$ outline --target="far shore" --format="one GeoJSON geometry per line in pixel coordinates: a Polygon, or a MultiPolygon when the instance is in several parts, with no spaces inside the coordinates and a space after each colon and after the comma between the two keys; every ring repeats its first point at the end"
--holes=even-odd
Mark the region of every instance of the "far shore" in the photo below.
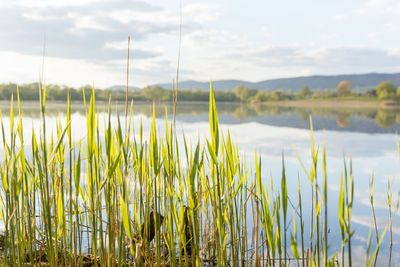
{"type": "MultiPolygon", "coordinates": [[[[274,106],[287,107],[310,108],[360,108],[370,108],[377,109],[375,108],[392,109],[400,109],[400,101],[359,100],[333,99],[310,99],[308,100],[291,100],[271,101],[261,102],[253,101],[249,103],[252,106],[274,106]]],[[[46,106],[50,107],[54,107],[66,104],[68,103],[65,101],[46,101],[46,106]]],[[[178,101],[178,104],[195,104],[199,105],[204,104],[208,104],[208,101],[178,101]]],[[[30,107],[39,105],[39,101],[21,101],[24,105],[30,107]]],[[[134,105],[151,105],[154,103],[150,101],[134,101],[134,105]]],[[[244,103],[242,102],[216,101],[217,104],[235,104],[239,105],[244,103]]],[[[71,101],[72,106],[83,106],[83,101],[71,101]]],[[[10,101],[0,100],[0,107],[9,105],[10,101]]],[[[114,105],[125,105],[125,101],[116,101],[111,104],[114,105]]],[[[160,102],[156,102],[156,104],[172,104],[168,101],[162,101],[160,102]]],[[[101,101],[95,101],[108,106],[108,101],[101,101]]],[[[18,102],[14,101],[14,106],[18,102]]]]}
{"type": "Polygon", "coordinates": [[[400,109],[400,102],[392,101],[369,101],[347,100],[286,100],[282,101],[255,102],[250,105],[259,105],[276,106],[293,107],[308,108],[306,107],[315,108],[373,108],[396,109],[400,109]]]}

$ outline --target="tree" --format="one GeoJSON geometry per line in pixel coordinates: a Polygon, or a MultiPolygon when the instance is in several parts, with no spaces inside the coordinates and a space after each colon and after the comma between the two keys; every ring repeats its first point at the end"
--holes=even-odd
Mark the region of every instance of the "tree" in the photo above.
{"type": "Polygon", "coordinates": [[[259,102],[264,102],[269,100],[267,94],[267,92],[260,91],[255,95],[254,99],[259,102]]]}
{"type": "Polygon", "coordinates": [[[283,92],[279,90],[274,90],[276,91],[272,91],[270,94],[270,99],[273,101],[278,101],[282,99],[283,93],[283,92]]]}
{"type": "Polygon", "coordinates": [[[396,88],[394,84],[390,81],[383,81],[385,82],[381,82],[376,88],[376,91],[378,98],[382,100],[391,99],[395,97],[396,95],[396,88]]]}
{"type": "Polygon", "coordinates": [[[397,88],[397,96],[400,96],[400,86],[398,87],[397,88]]]}
{"type": "Polygon", "coordinates": [[[253,89],[249,89],[248,87],[241,85],[239,85],[232,90],[235,96],[242,101],[246,101],[251,97],[256,95],[258,91],[259,90],[253,89]]]}
{"type": "Polygon", "coordinates": [[[342,81],[338,84],[337,89],[337,91],[339,95],[349,95],[351,93],[351,89],[352,85],[350,82],[346,81],[342,81]]]}
{"type": "Polygon", "coordinates": [[[167,100],[169,95],[168,96],[169,91],[161,87],[156,85],[157,86],[148,86],[142,89],[141,93],[142,95],[143,96],[149,100],[153,100],[158,101],[167,100]]]}
{"type": "Polygon", "coordinates": [[[240,85],[235,88],[234,89],[233,91],[237,98],[238,98],[242,101],[246,101],[248,99],[249,95],[249,89],[246,87],[242,85],[240,85]]]}
{"type": "Polygon", "coordinates": [[[311,95],[311,91],[309,87],[308,86],[304,86],[301,90],[300,92],[300,96],[302,96],[304,98],[309,98],[311,95]]]}

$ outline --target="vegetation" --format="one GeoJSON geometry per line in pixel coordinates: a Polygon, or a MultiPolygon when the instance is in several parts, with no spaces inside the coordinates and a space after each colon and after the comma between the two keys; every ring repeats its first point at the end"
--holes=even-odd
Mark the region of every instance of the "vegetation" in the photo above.
{"type": "MultiPolygon", "coordinates": [[[[70,101],[84,101],[83,94],[84,93],[86,99],[90,99],[92,91],[91,90],[91,86],[84,86],[78,90],[67,86],[49,85],[47,88],[47,100],[52,101],[62,101],[64,102],[68,94],[70,95],[70,101]]],[[[135,91],[134,90],[128,91],[128,97],[136,101],[146,101],[150,102],[157,101],[172,101],[172,91],[158,86],[147,86],[141,90],[135,91]]],[[[125,102],[126,95],[124,90],[117,90],[105,89],[103,90],[95,90],[95,96],[98,101],[108,102],[110,96],[115,101],[125,102]]],[[[178,101],[209,101],[209,95],[207,91],[199,90],[180,90],[178,96],[178,101]]],[[[32,83],[19,86],[19,93],[22,101],[39,101],[39,97],[37,93],[39,85],[38,83],[32,83]]],[[[4,100],[9,101],[12,94],[16,95],[17,88],[17,84],[2,84],[0,87],[0,100],[4,100]]],[[[233,91],[215,91],[215,97],[216,101],[240,102],[240,98],[236,96],[233,91]]]]}
{"type": "Polygon", "coordinates": [[[342,81],[338,84],[337,89],[337,93],[340,95],[349,95],[351,93],[351,89],[352,85],[350,82],[346,81],[342,81]]]}
{"type": "MultiPolygon", "coordinates": [[[[239,150],[232,142],[230,135],[222,135],[219,128],[214,93],[211,87],[209,108],[210,136],[203,142],[189,143],[182,136],[184,147],[179,148],[174,124],[169,124],[166,115],[166,132],[161,136],[156,129],[154,109],[150,136],[143,135],[142,124],[133,126],[131,105],[130,119],[123,126],[118,115],[117,124],[112,124],[110,107],[104,132],[100,132],[95,103],[96,91],[92,90],[90,105],[84,99],[87,122],[87,137],[75,143],[71,135],[71,113],[69,97],[66,122],[58,122],[55,137],[48,140],[45,116],[47,89],[40,89],[42,126],[39,133],[32,130],[30,153],[25,146],[20,98],[18,94],[19,118],[14,122],[13,104],[10,110],[10,132],[6,133],[2,120],[2,143],[4,155],[0,167],[1,181],[1,217],[5,226],[2,260],[4,265],[42,264],[46,262],[51,266],[65,265],[86,266],[109,266],[135,264],[141,266],[199,266],[210,264],[219,266],[270,265],[287,265],[292,260],[303,266],[332,266],[352,263],[351,243],[354,230],[351,223],[354,189],[351,162],[344,161],[339,194],[339,218],[342,246],[331,254],[328,219],[327,168],[325,145],[321,150],[314,142],[311,121],[311,164],[308,170],[298,157],[309,182],[310,196],[305,198],[299,183],[297,196],[288,196],[287,183],[296,178],[286,176],[284,158],[282,155],[282,173],[280,186],[273,186],[263,174],[260,156],[255,152],[254,176],[240,156],[239,150]],[[304,218],[303,207],[307,200],[311,209],[310,218],[304,218]],[[303,225],[310,225],[308,231],[303,225]]],[[[370,266],[377,258],[386,230],[379,234],[375,226],[377,239],[373,246],[371,234],[366,245],[366,266],[370,266]]],[[[370,200],[373,208],[373,180],[371,180],[370,200]]],[[[376,224],[375,215],[370,220],[376,224]]],[[[388,193],[389,203],[392,196],[388,193]]]]}
{"type": "Polygon", "coordinates": [[[376,92],[379,99],[383,100],[394,99],[396,96],[396,88],[394,84],[392,82],[388,81],[383,81],[385,82],[381,82],[376,88],[376,92]]]}
{"type": "Polygon", "coordinates": [[[249,101],[247,100],[251,97],[252,97],[257,94],[257,90],[255,89],[250,89],[242,85],[238,86],[233,90],[233,91],[236,97],[240,99],[243,102],[249,101]]]}
{"type": "MultiPolygon", "coordinates": [[[[400,90],[396,88],[394,84],[389,81],[382,82],[375,88],[362,92],[351,92],[352,84],[347,81],[341,81],[338,85],[336,91],[332,90],[312,90],[308,86],[304,86],[299,92],[293,92],[285,90],[272,90],[274,91],[252,89],[242,85],[238,86],[232,90],[222,91],[221,90],[215,91],[215,100],[219,102],[262,102],[275,101],[306,100],[311,98],[315,100],[355,100],[368,101],[389,100],[400,101],[400,90]]],[[[138,101],[157,102],[171,102],[173,95],[171,89],[167,89],[157,86],[148,86],[140,90],[134,90],[128,91],[128,98],[138,101]]],[[[91,97],[91,86],[84,86],[80,89],[76,89],[65,86],[49,85],[47,89],[47,99],[51,101],[65,101],[69,92],[71,101],[83,101],[83,91],[87,100],[91,97]]],[[[198,101],[209,102],[209,92],[200,89],[188,90],[179,90],[178,101],[198,101]]],[[[126,97],[124,90],[116,90],[106,89],[104,90],[96,90],[95,94],[98,101],[108,102],[110,96],[115,101],[125,101],[126,97]]],[[[19,93],[22,101],[39,101],[39,97],[36,93],[39,85],[35,83],[19,86],[19,93]]],[[[0,100],[4,100],[8,101],[13,93],[15,94],[17,89],[17,84],[0,84],[0,100]]]]}
{"type": "Polygon", "coordinates": [[[306,86],[302,88],[300,92],[300,96],[306,99],[307,98],[309,98],[312,94],[312,93],[309,87],[307,86],[306,86]]]}

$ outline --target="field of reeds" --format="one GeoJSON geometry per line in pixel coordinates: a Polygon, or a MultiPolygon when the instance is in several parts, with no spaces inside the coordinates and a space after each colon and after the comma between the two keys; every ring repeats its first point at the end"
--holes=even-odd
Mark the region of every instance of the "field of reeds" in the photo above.
{"type": "MultiPolygon", "coordinates": [[[[111,125],[111,99],[105,131],[100,133],[94,93],[89,101],[84,100],[87,120],[81,131],[87,131],[86,138],[74,143],[71,134],[71,112],[69,98],[66,122],[59,121],[54,138],[46,140],[46,88],[39,88],[42,124],[40,131],[32,133],[30,151],[24,145],[21,107],[18,95],[18,117],[14,118],[13,104],[10,105],[10,132],[6,131],[2,120],[1,147],[4,155],[0,166],[1,182],[1,218],[5,227],[0,239],[2,265],[11,266],[260,266],[352,266],[352,239],[354,232],[351,222],[354,186],[351,160],[344,160],[339,193],[339,212],[337,222],[340,226],[341,246],[333,249],[329,239],[326,148],[314,143],[311,122],[311,166],[305,166],[299,158],[299,164],[308,178],[311,195],[303,195],[298,177],[286,177],[284,156],[282,154],[282,175],[280,184],[269,183],[269,177],[262,177],[262,163],[259,154],[255,153],[255,166],[247,166],[245,161],[239,157],[239,148],[233,143],[229,133],[221,135],[213,91],[210,85],[209,119],[210,135],[194,144],[176,134],[174,117],[169,124],[166,117],[166,133],[157,132],[154,114],[150,136],[144,136],[142,125],[133,125],[133,103],[122,121],[118,115],[117,125],[111,125]],[[287,182],[299,184],[297,195],[288,196],[287,182]],[[311,208],[310,216],[303,216],[304,203],[311,208]]],[[[379,250],[387,231],[378,231],[374,209],[373,182],[371,178],[370,195],[372,227],[366,245],[365,266],[376,266],[379,250]]],[[[388,212],[390,243],[389,263],[391,263],[392,227],[392,213],[396,212],[396,204],[392,203],[392,184],[388,183],[388,212]]]]}

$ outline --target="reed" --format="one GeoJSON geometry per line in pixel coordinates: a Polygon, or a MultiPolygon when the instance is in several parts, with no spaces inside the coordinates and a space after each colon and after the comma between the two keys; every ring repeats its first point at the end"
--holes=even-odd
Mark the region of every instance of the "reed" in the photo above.
{"type": "MultiPolygon", "coordinates": [[[[10,130],[7,134],[1,118],[3,158],[0,168],[1,178],[1,218],[6,229],[2,238],[2,264],[6,266],[46,263],[51,266],[65,265],[82,266],[89,264],[104,266],[148,265],[165,266],[199,266],[213,264],[220,266],[289,266],[294,260],[298,266],[321,266],[352,265],[351,239],[354,233],[351,223],[354,189],[352,164],[344,161],[339,196],[339,219],[342,243],[339,250],[329,252],[326,146],[322,146],[322,165],[318,164],[320,160],[320,147],[315,144],[311,119],[311,167],[306,169],[299,156],[300,164],[309,180],[311,195],[308,203],[312,210],[309,221],[303,216],[304,198],[298,177],[298,196],[290,198],[287,187],[295,178],[287,177],[284,154],[282,152],[282,172],[280,188],[263,176],[261,157],[255,152],[255,165],[252,170],[240,156],[239,149],[232,141],[230,134],[223,135],[220,131],[212,86],[210,82],[209,136],[192,144],[187,142],[185,136],[178,137],[175,131],[175,118],[170,125],[166,114],[165,134],[161,135],[156,128],[155,107],[149,139],[143,131],[143,124],[133,125],[133,103],[128,116],[128,104],[125,110],[125,129],[118,114],[116,125],[111,122],[111,98],[104,131],[100,131],[99,123],[100,117],[96,111],[94,87],[88,104],[83,93],[86,115],[86,138],[74,143],[71,128],[71,108],[69,97],[66,122],[58,121],[54,137],[47,139],[45,108],[46,87],[39,89],[42,124],[39,132],[32,131],[30,152],[24,147],[22,113],[18,94],[18,119],[14,119],[13,98],[10,107],[10,130]],[[309,232],[304,228],[306,223],[310,226],[309,232]],[[322,178],[316,176],[322,170],[322,178]]],[[[386,229],[379,235],[375,224],[376,247],[370,256],[371,236],[366,247],[366,266],[376,262],[386,229]]],[[[392,246],[392,184],[389,183],[388,195],[390,227],[390,246],[392,246]]],[[[376,223],[372,188],[370,196],[373,217],[376,223]]]]}

